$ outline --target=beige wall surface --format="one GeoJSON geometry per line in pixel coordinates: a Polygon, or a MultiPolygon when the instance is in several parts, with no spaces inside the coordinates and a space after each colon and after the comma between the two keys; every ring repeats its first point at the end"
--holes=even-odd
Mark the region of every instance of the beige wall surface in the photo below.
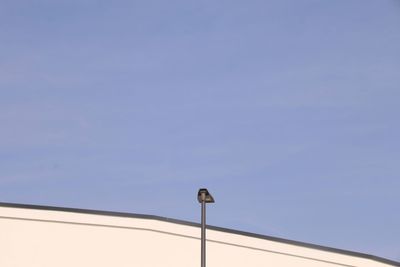
{"type": "MultiPolygon", "coordinates": [[[[169,267],[198,267],[200,263],[200,229],[194,226],[152,219],[134,218],[60,211],[9,207],[0,207],[0,267],[56,267],[87,266],[106,267],[112,266],[169,267]]],[[[399,266],[362,257],[311,248],[233,233],[214,230],[207,230],[207,267],[241,267],[245,266],[264,267],[268,266],[297,267],[316,267],[355,266],[372,267],[399,266]]]]}

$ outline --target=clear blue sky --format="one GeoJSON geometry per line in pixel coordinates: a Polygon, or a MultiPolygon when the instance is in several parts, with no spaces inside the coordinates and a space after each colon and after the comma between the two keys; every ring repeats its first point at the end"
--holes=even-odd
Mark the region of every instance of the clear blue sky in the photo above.
{"type": "Polygon", "coordinates": [[[199,187],[209,187],[217,202],[208,209],[208,222],[214,225],[368,253],[400,261],[400,124],[400,2],[395,0],[278,1],[88,1],[12,1],[0,0],[0,201],[144,213],[194,221],[199,221],[199,206],[195,198],[199,187]]]}

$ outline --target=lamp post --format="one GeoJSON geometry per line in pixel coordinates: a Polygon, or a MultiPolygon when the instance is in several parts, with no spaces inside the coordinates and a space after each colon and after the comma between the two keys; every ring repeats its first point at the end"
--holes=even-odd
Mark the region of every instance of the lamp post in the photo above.
{"type": "Polygon", "coordinates": [[[207,189],[203,188],[198,190],[198,200],[200,204],[201,202],[201,267],[206,267],[206,203],[215,203],[214,199],[207,189]]]}

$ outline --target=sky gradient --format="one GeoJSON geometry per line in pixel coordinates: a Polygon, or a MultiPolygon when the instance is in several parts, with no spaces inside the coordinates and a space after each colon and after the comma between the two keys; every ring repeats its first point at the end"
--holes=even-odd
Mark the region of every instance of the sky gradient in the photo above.
{"type": "Polygon", "coordinates": [[[0,0],[0,201],[143,213],[194,221],[199,221],[200,211],[196,198],[198,187],[208,187],[217,202],[208,208],[208,222],[214,225],[362,252],[400,261],[400,140],[400,124],[400,2],[385,0],[320,1],[316,0],[269,1],[18,1],[0,0]]]}

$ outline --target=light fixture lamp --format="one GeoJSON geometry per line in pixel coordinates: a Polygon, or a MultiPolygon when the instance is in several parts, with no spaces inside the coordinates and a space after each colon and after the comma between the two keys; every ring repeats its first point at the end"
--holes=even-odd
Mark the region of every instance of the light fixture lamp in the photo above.
{"type": "Polygon", "coordinates": [[[206,203],[213,203],[215,202],[213,197],[209,192],[207,189],[203,188],[198,190],[198,202],[201,203],[204,201],[206,203]]]}

